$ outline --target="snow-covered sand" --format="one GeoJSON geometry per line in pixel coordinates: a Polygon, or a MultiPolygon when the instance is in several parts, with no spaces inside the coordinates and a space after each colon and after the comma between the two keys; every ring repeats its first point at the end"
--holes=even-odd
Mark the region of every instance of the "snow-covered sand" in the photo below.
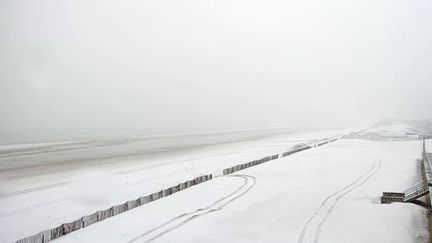
{"type": "Polygon", "coordinates": [[[379,196],[384,191],[401,191],[417,183],[420,179],[417,160],[420,156],[420,141],[375,141],[351,139],[343,139],[334,143],[306,151],[243,170],[231,175],[218,178],[160,200],[135,209],[59,238],[57,242],[245,242],[363,242],[428,242],[426,210],[416,205],[400,203],[379,204],[379,196]]]}
{"type": "Polygon", "coordinates": [[[231,134],[223,134],[222,138],[214,135],[172,138],[168,137],[153,141],[136,139],[132,140],[100,140],[79,142],[7,146],[0,147],[0,178],[1,182],[0,193],[0,242],[10,242],[79,218],[83,216],[165,188],[195,177],[202,173],[218,173],[224,168],[277,153],[282,153],[297,144],[315,142],[319,139],[342,135],[347,130],[322,131],[294,133],[282,135],[262,136],[237,137],[231,134]]]}

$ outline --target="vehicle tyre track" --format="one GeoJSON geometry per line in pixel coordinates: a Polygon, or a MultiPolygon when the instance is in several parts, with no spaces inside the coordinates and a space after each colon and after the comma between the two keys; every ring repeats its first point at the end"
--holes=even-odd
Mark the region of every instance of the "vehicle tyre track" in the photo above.
{"type": "Polygon", "coordinates": [[[202,174],[195,170],[195,163],[192,163],[188,164],[185,170],[186,170],[186,172],[194,176],[201,176],[202,174]]]}
{"type": "Polygon", "coordinates": [[[328,211],[326,213],[324,217],[319,224],[317,230],[315,234],[314,243],[318,243],[319,239],[322,229],[322,227],[328,218],[334,208],[339,200],[344,196],[352,191],[357,188],[363,185],[364,184],[376,174],[380,168],[382,163],[382,161],[381,159],[376,168],[372,173],[357,185],[345,192],[341,195],[337,197],[335,201],[328,211]]]}
{"type": "Polygon", "coordinates": [[[181,214],[163,223],[156,227],[151,229],[140,235],[126,242],[131,243],[141,239],[146,238],[141,242],[151,242],[164,235],[178,228],[199,217],[204,216],[210,213],[218,211],[222,209],[247,193],[255,186],[256,182],[256,178],[252,176],[248,175],[230,175],[226,177],[235,177],[242,178],[244,181],[242,185],[231,193],[219,199],[206,207],[202,208],[186,213],[181,214]],[[182,221],[180,220],[185,219],[182,221]]]}
{"type": "Polygon", "coordinates": [[[39,191],[49,189],[56,188],[67,184],[71,182],[67,181],[64,181],[64,182],[55,183],[36,187],[29,188],[21,190],[14,191],[6,193],[0,193],[0,198],[5,198],[23,194],[39,191]]]}
{"type": "Polygon", "coordinates": [[[311,242],[318,243],[319,237],[322,227],[326,220],[338,201],[345,195],[364,184],[366,182],[379,170],[383,159],[376,158],[374,162],[369,170],[351,183],[343,188],[333,193],[326,197],[319,207],[314,213],[308,220],[303,227],[300,235],[298,239],[297,243],[301,243],[305,241],[305,237],[310,239],[306,242],[311,242]],[[311,233],[307,234],[311,224],[316,224],[317,226],[312,236],[311,233]],[[318,224],[316,222],[319,218],[320,214],[324,214],[318,224]]]}
{"type": "Polygon", "coordinates": [[[37,204],[32,205],[27,207],[5,212],[0,213],[0,218],[3,218],[19,214],[32,210],[36,209],[53,205],[61,203],[67,201],[68,201],[73,197],[67,196],[69,197],[65,197],[58,199],[52,200],[37,204]]]}

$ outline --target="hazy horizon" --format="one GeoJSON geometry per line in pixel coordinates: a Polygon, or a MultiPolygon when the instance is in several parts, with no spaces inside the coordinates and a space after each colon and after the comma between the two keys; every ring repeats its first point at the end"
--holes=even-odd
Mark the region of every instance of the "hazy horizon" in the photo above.
{"type": "Polygon", "coordinates": [[[432,81],[432,2],[424,0],[406,1],[310,1],[306,2],[273,0],[269,1],[214,1],[206,0],[145,2],[141,1],[68,1],[64,0],[28,1],[3,0],[0,5],[0,143],[85,137],[198,133],[212,131],[283,128],[340,128],[372,125],[382,119],[432,119],[431,98],[432,81]]]}

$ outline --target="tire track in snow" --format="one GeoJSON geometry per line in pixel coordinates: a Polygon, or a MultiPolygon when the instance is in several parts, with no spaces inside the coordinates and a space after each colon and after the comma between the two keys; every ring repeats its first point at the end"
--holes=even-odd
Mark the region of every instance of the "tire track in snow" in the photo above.
{"type": "Polygon", "coordinates": [[[41,186],[24,189],[6,193],[0,193],[0,198],[4,198],[19,195],[34,192],[49,189],[56,188],[67,184],[71,182],[67,181],[64,181],[64,182],[55,183],[41,186]]]}
{"type": "Polygon", "coordinates": [[[196,163],[191,163],[189,164],[188,164],[185,170],[186,170],[186,172],[194,176],[200,176],[203,174],[195,170],[195,167],[196,163]]]}
{"type": "Polygon", "coordinates": [[[341,195],[337,197],[334,203],[326,213],[324,217],[319,224],[317,230],[315,234],[314,243],[316,243],[320,240],[319,239],[322,229],[322,227],[326,221],[332,211],[336,205],[337,202],[344,196],[355,189],[359,187],[365,183],[377,173],[381,166],[382,162],[382,160],[381,159],[376,168],[372,173],[357,185],[352,188],[341,195]]]}
{"type": "Polygon", "coordinates": [[[69,201],[71,199],[70,195],[69,197],[64,197],[59,199],[47,201],[42,203],[32,205],[27,207],[5,212],[0,213],[0,218],[3,218],[19,214],[25,213],[25,212],[40,208],[49,206],[65,202],[65,201],[69,201]]]}
{"type": "Polygon", "coordinates": [[[338,201],[344,196],[355,189],[359,187],[368,181],[379,170],[381,166],[382,160],[377,158],[374,162],[369,170],[351,183],[343,188],[337,191],[326,197],[319,207],[309,219],[305,224],[299,237],[297,243],[310,242],[318,243],[320,235],[322,227],[333,209],[338,201]],[[312,233],[309,229],[310,225],[314,225],[315,229],[312,233]]]}
{"type": "Polygon", "coordinates": [[[106,145],[101,145],[93,142],[79,142],[75,143],[69,143],[53,145],[42,146],[40,147],[34,147],[12,150],[8,151],[0,152],[0,158],[4,158],[21,156],[41,154],[61,152],[74,150],[85,149],[96,147],[108,146],[106,145]]]}
{"type": "Polygon", "coordinates": [[[244,180],[242,185],[234,191],[226,196],[219,199],[208,206],[203,208],[198,209],[190,212],[181,214],[163,223],[156,227],[151,229],[140,235],[126,242],[131,243],[140,240],[140,242],[151,242],[168,233],[178,228],[199,217],[207,215],[207,214],[221,210],[226,206],[230,204],[247,193],[255,186],[256,182],[256,178],[252,176],[248,175],[230,175],[226,177],[236,177],[241,178],[244,180]]]}

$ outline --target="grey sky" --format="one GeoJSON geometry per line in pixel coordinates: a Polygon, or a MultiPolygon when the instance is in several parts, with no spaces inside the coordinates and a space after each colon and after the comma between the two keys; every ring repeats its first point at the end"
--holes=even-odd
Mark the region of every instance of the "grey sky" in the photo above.
{"type": "Polygon", "coordinates": [[[321,1],[251,0],[127,1],[57,0],[43,1],[21,0],[1,0],[0,5],[0,142],[37,138],[131,134],[141,135],[192,132],[214,130],[304,126],[325,127],[350,126],[373,123],[378,119],[391,117],[419,119],[432,118],[432,2],[428,0],[383,1],[371,0],[357,1],[337,0],[321,1]]]}

